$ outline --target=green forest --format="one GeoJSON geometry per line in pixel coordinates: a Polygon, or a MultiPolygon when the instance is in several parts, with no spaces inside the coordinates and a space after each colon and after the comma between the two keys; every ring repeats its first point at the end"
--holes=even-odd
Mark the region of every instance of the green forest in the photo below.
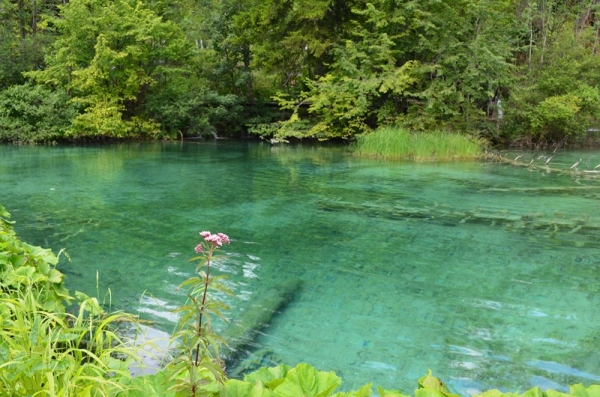
{"type": "Polygon", "coordinates": [[[0,0],[0,141],[24,143],[119,139],[182,139],[188,137],[262,137],[272,139],[351,139],[391,125],[415,132],[437,130],[466,134],[493,144],[525,147],[596,143],[600,117],[599,2],[595,0],[205,0],[147,0],[0,0]]]}

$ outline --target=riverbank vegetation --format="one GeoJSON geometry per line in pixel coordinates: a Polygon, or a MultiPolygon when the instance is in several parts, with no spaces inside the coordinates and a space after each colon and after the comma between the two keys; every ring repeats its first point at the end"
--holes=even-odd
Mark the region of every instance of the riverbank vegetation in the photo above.
{"type": "Polygon", "coordinates": [[[114,325],[124,321],[135,322],[133,316],[123,313],[106,313],[97,299],[77,291],[73,296],[64,286],[64,276],[56,267],[59,259],[51,250],[33,246],[21,241],[16,234],[9,219],[9,214],[0,204],[0,322],[0,395],[17,397],[38,395],[55,396],[111,396],[125,390],[121,380],[130,377],[129,367],[134,360],[139,360],[135,347],[125,342],[115,331],[114,325]]]}
{"type": "MultiPolygon", "coordinates": [[[[189,289],[188,300],[175,310],[180,316],[180,321],[171,339],[174,356],[166,355],[162,366],[157,372],[135,377],[129,371],[134,362],[138,369],[144,365],[140,355],[141,345],[123,335],[122,321],[136,327],[136,318],[126,313],[107,313],[97,300],[77,291],[73,296],[64,286],[64,276],[57,268],[59,257],[47,249],[30,245],[20,240],[14,231],[9,213],[0,205],[0,318],[2,322],[0,333],[0,394],[18,397],[37,395],[51,396],[160,397],[206,396],[239,397],[253,396],[276,397],[371,397],[375,386],[369,383],[354,391],[337,391],[342,385],[342,379],[333,372],[320,371],[305,363],[292,367],[285,364],[261,368],[238,379],[227,379],[219,349],[225,342],[211,330],[211,318],[222,317],[227,307],[223,302],[213,297],[213,292],[230,293],[222,282],[223,276],[211,274],[211,265],[217,250],[230,242],[228,235],[220,233],[201,232],[202,241],[196,246],[196,275],[185,281],[181,286],[189,289]]],[[[521,394],[491,390],[478,395],[482,397],[600,397],[600,386],[571,386],[569,393],[533,388],[521,394]]],[[[419,379],[415,397],[458,397],[430,372],[419,379]]],[[[409,397],[400,391],[376,387],[379,397],[409,397]]]]}
{"type": "Polygon", "coordinates": [[[446,133],[438,131],[430,132],[412,133],[403,128],[386,127],[365,135],[358,136],[354,147],[354,153],[359,156],[391,160],[399,160],[410,159],[418,162],[425,161],[448,161],[474,159],[482,155],[484,145],[476,139],[463,134],[453,133],[446,133]]]}
{"type": "Polygon", "coordinates": [[[114,139],[175,139],[200,136],[327,139],[351,139],[391,125],[415,132],[437,130],[474,136],[494,144],[537,146],[596,143],[600,121],[600,81],[599,32],[596,20],[599,6],[595,0],[557,1],[502,0],[394,1],[291,0],[286,2],[225,0],[209,2],[178,1],[174,2],[123,0],[20,1],[0,0],[0,142],[49,142],[114,139]]]}

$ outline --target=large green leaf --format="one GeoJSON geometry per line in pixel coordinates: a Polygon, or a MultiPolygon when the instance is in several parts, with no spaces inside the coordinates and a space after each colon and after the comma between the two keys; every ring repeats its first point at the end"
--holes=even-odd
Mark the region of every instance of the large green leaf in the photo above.
{"type": "Polygon", "coordinates": [[[151,397],[156,396],[167,397],[171,397],[175,396],[175,392],[166,390],[171,386],[166,383],[167,376],[163,370],[154,374],[136,377],[129,379],[125,379],[122,383],[127,386],[128,391],[122,394],[123,397],[151,397]]]}
{"type": "Polygon", "coordinates": [[[567,393],[564,393],[560,392],[550,389],[549,389],[545,391],[546,396],[549,397],[570,397],[571,395],[567,393]]]}
{"type": "Polygon", "coordinates": [[[475,396],[473,397],[501,397],[505,394],[500,391],[496,389],[492,389],[482,393],[475,396]]]}
{"type": "Polygon", "coordinates": [[[15,274],[18,276],[21,276],[25,278],[31,279],[33,276],[36,270],[34,267],[30,266],[22,266],[15,270],[15,274]]]}
{"type": "Polygon", "coordinates": [[[378,387],[378,391],[379,397],[408,397],[401,392],[396,390],[391,390],[383,389],[382,387],[378,387]]]}
{"type": "Polygon", "coordinates": [[[226,382],[223,391],[223,395],[226,397],[265,397],[272,396],[273,392],[265,388],[260,381],[254,384],[249,382],[232,379],[226,382]]]}
{"type": "Polygon", "coordinates": [[[428,370],[428,374],[422,377],[418,380],[419,389],[428,389],[434,391],[438,391],[442,394],[446,396],[459,397],[458,395],[452,394],[443,382],[438,378],[433,376],[431,370],[428,370]]]}
{"type": "Polygon", "coordinates": [[[281,385],[276,388],[276,394],[279,396],[296,397],[300,396],[311,397],[322,397],[329,396],[341,383],[341,379],[333,372],[323,372],[318,370],[307,364],[303,363],[290,370],[287,374],[285,379],[281,385]]]}
{"type": "Polygon", "coordinates": [[[571,394],[579,397],[600,397],[600,385],[594,385],[590,386],[586,389],[582,384],[577,384],[572,386],[571,385],[570,392],[571,394]]]}
{"type": "Polygon", "coordinates": [[[8,219],[10,218],[10,214],[1,204],[0,206],[0,218],[6,218],[1,220],[4,220],[2,221],[9,222],[8,219]]]}
{"type": "MultiPolygon", "coordinates": [[[[372,383],[370,383],[363,386],[357,391],[341,392],[336,393],[331,397],[371,397],[372,393],[372,383]]],[[[380,397],[385,397],[383,396],[385,395],[380,393],[380,397]]],[[[384,389],[378,388],[378,389],[379,392],[384,389]]]]}
{"type": "Polygon", "coordinates": [[[263,383],[267,387],[272,390],[274,389],[282,383],[291,367],[284,364],[274,367],[264,367],[250,374],[244,376],[244,380],[250,382],[255,383],[259,381],[263,383]]]}
{"type": "Polygon", "coordinates": [[[55,265],[59,262],[55,254],[49,249],[43,248],[38,246],[34,246],[24,243],[23,244],[24,248],[28,248],[31,254],[39,258],[43,261],[53,265],[55,265]]]}
{"type": "Polygon", "coordinates": [[[415,397],[446,397],[447,395],[441,391],[428,388],[420,388],[415,391],[415,397]]]}
{"type": "Polygon", "coordinates": [[[519,397],[545,397],[543,392],[542,391],[539,387],[535,387],[519,395],[519,397]]]}

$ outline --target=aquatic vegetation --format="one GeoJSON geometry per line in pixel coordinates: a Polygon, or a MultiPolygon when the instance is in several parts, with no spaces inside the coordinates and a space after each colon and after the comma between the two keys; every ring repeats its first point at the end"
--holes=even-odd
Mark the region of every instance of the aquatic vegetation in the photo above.
{"type": "Polygon", "coordinates": [[[481,155],[484,145],[483,141],[463,135],[438,131],[414,133],[401,128],[392,127],[380,128],[374,132],[359,136],[353,146],[353,150],[356,155],[366,157],[371,157],[389,160],[440,161],[448,161],[474,159],[481,155]]]}

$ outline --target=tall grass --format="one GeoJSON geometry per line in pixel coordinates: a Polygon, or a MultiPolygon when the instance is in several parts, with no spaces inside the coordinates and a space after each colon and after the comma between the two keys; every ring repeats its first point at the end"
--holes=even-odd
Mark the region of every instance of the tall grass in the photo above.
{"type": "Polygon", "coordinates": [[[484,145],[482,141],[459,134],[437,131],[413,133],[399,127],[384,127],[372,133],[360,136],[353,146],[354,153],[359,156],[378,158],[389,160],[412,160],[420,162],[431,161],[449,161],[473,159],[477,158],[482,152],[484,145]]]}
{"type": "Polygon", "coordinates": [[[34,396],[62,397],[69,396],[113,396],[132,388],[123,382],[131,376],[129,368],[134,360],[139,360],[138,348],[120,338],[113,329],[116,322],[134,320],[131,316],[121,313],[103,316],[101,307],[95,298],[88,298],[82,301],[76,314],[64,313],[52,313],[40,309],[39,295],[29,286],[24,289],[16,290],[9,296],[0,296],[0,317],[2,324],[0,331],[0,395],[17,397],[34,396]]]}
{"type": "Polygon", "coordinates": [[[125,383],[131,376],[129,368],[134,361],[141,362],[140,348],[130,341],[123,339],[116,333],[118,324],[122,322],[135,322],[135,317],[124,313],[106,314],[97,299],[76,291],[74,298],[64,286],[63,275],[56,267],[59,259],[51,250],[33,246],[23,242],[17,236],[9,219],[10,215],[0,204],[0,396],[23,397],[78,397],[115,396],[133,388],[125,383]],[[65,304],[75,299],[79,307],[73,307],[71,312],[65,311],[65,304]]]}

